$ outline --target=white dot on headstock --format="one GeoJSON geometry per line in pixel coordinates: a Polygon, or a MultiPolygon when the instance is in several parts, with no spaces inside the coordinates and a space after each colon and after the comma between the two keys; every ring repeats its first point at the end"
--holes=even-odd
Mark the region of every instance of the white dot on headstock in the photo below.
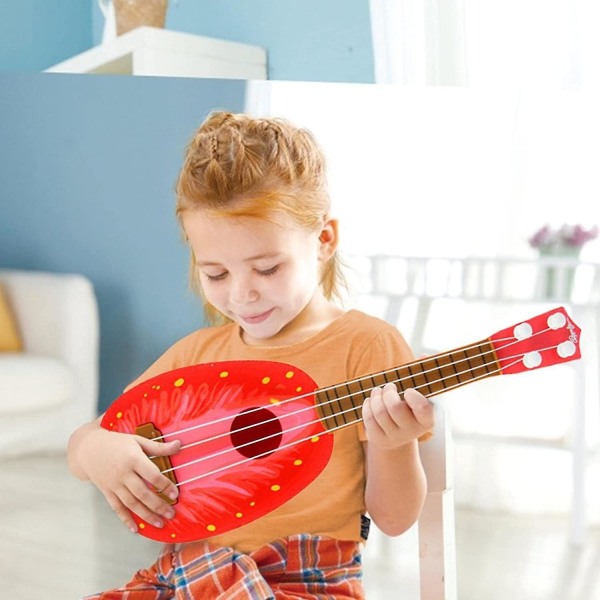
{"type": "Polygon", "coordinates": [[[554,313],[547,318],[547,323],[550,328],[555,330],[564,327],[566,324],[566,318],[564,314],[560,313],[554,313]]]}
{"type": "Polygon", "coordinates": [[[539,366],[542,362],[542,358],[540,353],[536,351],[527,353],[523,357],[523,364],[528,368],[535,368],[539,366]]]}
{"type": "Polygon", "coordinates": [[[565,341],[557,346],[557,351],[558,355],[562,358],[567,358],[574,355],[576,351],[576,347],[574,343],[570,341],[565,341]]]}
{"type": "Polygon", "coordinates": [[[513,328],[513,333],[514,337],[518,340],[522,340],[531,337],[533,331],[531,325],[528,323],[521,323],[513,328]]]}

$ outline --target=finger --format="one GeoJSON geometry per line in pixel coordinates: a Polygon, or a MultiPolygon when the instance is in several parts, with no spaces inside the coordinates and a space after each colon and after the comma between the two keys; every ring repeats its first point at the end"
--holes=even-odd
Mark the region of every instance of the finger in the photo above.
{"type": "Polygon", "coordinates": [[[136,473],[154,489],[155,493],[158,492],[164,494],[172,500],[175,500],[178,496],[178,488],[166,475],[166,471],[162,472],[160,470],[156,464],[150,460],[146,461],[136,469],[136,473]]]}
{"type": "Polygon", "coordinates": [[[410,388],[404,391],[404,400],[411,410],[415,418],[421,425],[427,429],[432,429],[435,423],[435,419],[433,405],[424,395],[412,388],[410,388]]]}
{"type": "Polygon", "coordinates": [[[387,434],[394,430],[398,425],[397,420],[401,421],[401,415],[399,414],[396,419],[393,418],[390,409],[393,409],[396,413],[400,413],[402,403],[400,399],[395,391],[395,387],[391,388],[386,386],[380,395],[371,398],[370,407],[373,423],[378,426],[380,431],[387,434]]]}
{"type": "Polygon", "coordinates": [[[125,506],[139,517],[157,527],[164,527],[164,519],[175,516],[173,508],[168,505],[153,492],[147,486],[141,479],[137,478],[128,481],[128,485],[123,487],[117,492],[120,500],[125,506]]]}
{"type": "MultiPolygon", "coordinates": [[[[153,461],[144,461],[135,469],[138,474],[143,479],[153,486],[155,490],[164,494],[172,500],[176,500],[179,492],[177,487],[158,467],[153,461]]],[[[149,457],[158,456],[166,456],[174,454],[179,451],[182,443],[178,440],[165,443],[152,441],[145,438],[139,437],[139,442],[142,449],[149,457]]]]}
{"type": "Polygon", "coordinates": [[[370,392],[370,396],[365,399],[362,406],[363,420],[366,423],[374,420],[373,410],[372,406],[373,402],[378,402],[378,400],[382,394],[382,389],[379,387],[373,387],[370,392]]]}
{"type": "Polygon", "coordinates": [[[166,442],[150,440],[141,436],[137,436],[137,439],[144,452],[149,456],[168,456],[177,453],[181,447],[181,443],[180,440],[174,440],[166,442]]]}
{"type": "Polygon", "coordinates": [[[174,515],[174,507],[162,497],[158,494],[163,494],[173,499],[177,497],[178,490],[175,484],[159,472],[155,465],[151,463],[148,477],[137,473],[128,482],[128,488],[134,496],[157,515],[161,515],[166,518],[172,518],[174,515]]]}
{"type": "Polygon", "coordinates": [[[127,508],[115,494],[105,494],[105,497],[109,505],[118,517],[133,533],[137,533],[138,529],[137,524],[127,508]]]}
{"type": "Polygon", "coordinates": [[[370,394],[370,398],[378,398],[382,396],[383,391],[381,387],[375,387],[371,389],[370,394]]]}

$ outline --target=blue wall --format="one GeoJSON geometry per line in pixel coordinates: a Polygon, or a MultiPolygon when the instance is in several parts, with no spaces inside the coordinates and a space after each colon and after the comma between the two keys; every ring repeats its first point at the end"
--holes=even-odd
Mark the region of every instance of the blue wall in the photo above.
{"type": "Polygon", "coordinates": [[[52,65],[87,49],[93,45],[92,4],[89,0],[0,0],[0,71],[27,71],[34,72],[43,70],[52,65]]]}
{"type": "Polygon", "coordinates": [[[179,337],[203,325],[200,304],[187,288],[188,255],[175,222],[173,186],[182,161],[184,148],[197,126],[212,108],[244,109],[245,81],[80,76],[0,73],[0,267],[83,273],[92,280],[98,296],[101,320],[101,408],[105,408],[124,386],[179,337]]]}
{"type": "MultiPolygon", "coordinates": [[[[268,55],[268,78],[282,80],[328,81],[374,83],[374,68],[369,7],[369,0],[220,0],[211,2],[194,0],[171,0],[167,15],[166,28],[174,30],[258,45],[266,48],[268,55]]],[[[103,18],[98,6],[93,2],[94,43],[100,43],[103,18]]]]}
{"type": "MultiPolygon", "coordinates": [[[[166,27],[175,30],[259,45],[268,50],[270,79],[323,81],[374,82],[374,73],[369,8],[369,0],[223,0],[208,2],[193,0],[171,0],[167,15],[166,27]]],[[[0,0],[0,71],[40,71],[100,43],[103,24],[103,17],[96,0],[0,0]]]]}
{"type": "MultiPolygon", "coordinates": [[[[186,141],[209,110],[220,107],[243,111],[245,90],[244,81],[172,79],[53,75],[37,73],[100,42],[104,19],[95,0],[0,0],[0,267],[9,267],[83,273],[92,279],[99,299],[101,322],[101,409],[105,408],[121,389],[173,341],[203,323],[198,303],[187,291],[187,256],[173,217],[173,186],[186,141]]],[[[166,25],[170,29],[265,46],[269,56],[269,78],[291,80],[373,82],[373,61],[368,0],[221,0],[214,2],[171,0],[166,25]]]]}
{"type": "Polygon", "coordinates": [[[171,3],[167,17],[167,28],[264,46],[268,52],[269,68],[268,79],[289,80],[355,82],[374,83],[374,71],[369,9],[369,0],[221,0],[209,2],[199,2],[195,0],[178,0],[171,3]]]}

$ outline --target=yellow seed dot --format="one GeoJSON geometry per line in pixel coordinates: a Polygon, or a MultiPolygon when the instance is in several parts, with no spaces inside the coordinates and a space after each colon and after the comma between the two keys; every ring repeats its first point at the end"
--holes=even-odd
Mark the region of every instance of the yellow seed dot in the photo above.
{"type": "Polygon", "coordinates": [[[271,404],[279,404],[280,402],[280,400],[275,398],[271,398],[270,401],[271,404]]]}
{"type": "Polygon", "coordinates": [[[139,527],[140,529],[144,529],[145,528],[145,524],[143,523],[139,523],[139,527]]]}
{"type": "Polygon", "coordinates": [[[293,377],[294,376],[294,372],[292,371],[288,371],[285,375],[285,377],[289,379],[293,377]]]}
{"type": "Polygon", "coordinates": [[[122,419],[123,413],[119,411],[116,415],[116,418],[120,419],[121,417],[122,419]]]}
{"type": "Polygon", "coordinates": [[[239,512],[237,512],[235,516],[238,518],[241,518],[243,515],[243,513],[239,512]]]}
{"type": "Polygon", "coordinates": [[[314,443],[319,441],[319,437],[317,436],[315,436],[311,438],[311,442],[313,442],[314,443]]]}
{"type": "Polygon", "coordinates": [[[279,491],[281,488],[281,486],[276,484],[274,485],[272,485],[271,488],[272,491],[279,491]]]}
{"type": "Polygon", "coordinates": [[[179,378],[174,382],[174,386],[176,387],[180,387],[184,384],[184,380],[183,378],[179,378]]]}
{"type": "Polygon", "coordinates": [[[262,381],[263,384],[268,384],[270,381],[271,380],[270,377],[267,376],[263,378],[262,381]]]}
{"type": "Polygon", "coordinates": [[[296,466],[300,466],[301,465],[303,461],[299,459],[295,460],[293,464],[296,466]]]}
{"type": "Polygon", "coordinates": [[[253,501],[251,503],[250,501],[250,506],[253,507],[257,504],[255,503],[257,502],[253,501]]]}
{"type": "Polygon", "coordinates": [[[171,533],[170,536],[172,539],[176,538],[176,534],[175,533],[171,533]]]}
{"type": "Polygon", "coordinates": [[[229,373],[230,372],[224,371],[222,371],[219,375],[220,378],[224,378],[228,377],[229,373]]]}
{"type": "Polygon", "coordinates": [[[207,530],[212,532],[216,531],[216,526],[212,524],[210,524],[207,526],[207,530]]]}
{"type": "Polygon", "coordinates": [[[299,385],[296,389],[296,392],[298,392],[302,391],[302,387],[300,386],[299,385]]]}

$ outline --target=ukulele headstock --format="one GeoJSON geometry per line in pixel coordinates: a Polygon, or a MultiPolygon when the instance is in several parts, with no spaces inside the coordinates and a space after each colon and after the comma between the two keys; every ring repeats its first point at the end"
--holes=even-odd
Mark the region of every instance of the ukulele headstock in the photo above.
{"type": "Polygon", "coordinates": [[[489,339],[493,347],[503,374],[517,373],[572,361],[581,358],[580,346],[579,342],[581,330],[573,321],[563,307],[559,307],[502,330],[492,335],[489,339]]]}

